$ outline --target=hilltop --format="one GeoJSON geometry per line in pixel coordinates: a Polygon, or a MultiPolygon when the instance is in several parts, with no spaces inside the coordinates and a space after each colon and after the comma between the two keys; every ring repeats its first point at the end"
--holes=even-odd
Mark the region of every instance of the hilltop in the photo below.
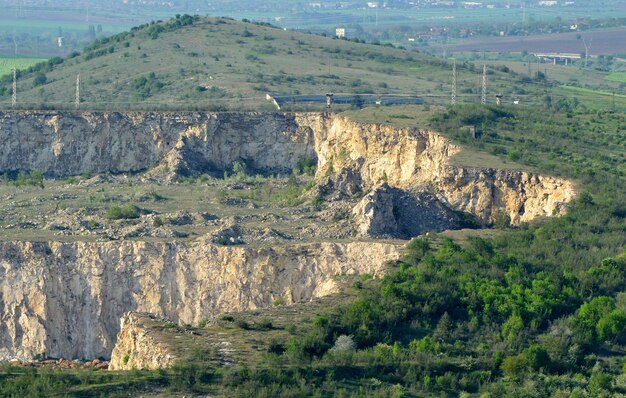
{"type": "MultiPolygon", "coordinates": [[[[180,16],[174,20],[143,25],[124,33],[98,40],[81,53],[75,53],[66,59],[56,58],[19,72],[18,95],[19,107],[48,108],[63,108],[74,107],[77,75],[81,78],[81,107],[85,109],[115,109],[268,110],[273,106],[264,100],[266,93],[298,94],[351,93],[363,94],[414,95],[425,97],[429,103],[447,103],[450,93],[452,63],[414,52],[388,46],[372,45],[289,31],[269,26],[223,18],[180,16]]],[[[501,92],[507,97],[527,95],[542,88],[520,80],[515,73],[493,66],[488,69],[490,93],[501,92]]],[[[458,94],[470,101],[479,101],[482,70],[470,63],[458,64],[458,94]]],[[[0,88],[0,104],[10,106],[11,76],[4,76],[0,88]]]]}

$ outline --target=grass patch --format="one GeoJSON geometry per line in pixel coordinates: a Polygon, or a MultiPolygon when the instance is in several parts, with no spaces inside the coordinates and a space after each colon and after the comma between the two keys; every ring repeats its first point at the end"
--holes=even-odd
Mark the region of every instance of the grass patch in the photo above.
{"type": "Polygon", "coordinates": [[[41,58],[19,57],[16,58],[0,56],[0,78],[5,75],[11,75],[14,67],[19,70],[23,70],[42,62],[44,62],[48,59],[41,58]]]}
{"type": "Polygon", "coordinates": [[[555,89],[555,93],[570,97],[574,96],[584,105],[592,109],[598,109],[602,110],[607,109],[611,109],[614,105],[617,110],[626,110],[626,95],[620,94],[615,94],[611,92],[571,86],[562,86],[555,89]]]}
{"type": "Polygon", "coordinates": [[[613,72],[611,73],[605,77],[606,80],[611,81],[623,83],[626,83],[626,72],[613,72]]]}

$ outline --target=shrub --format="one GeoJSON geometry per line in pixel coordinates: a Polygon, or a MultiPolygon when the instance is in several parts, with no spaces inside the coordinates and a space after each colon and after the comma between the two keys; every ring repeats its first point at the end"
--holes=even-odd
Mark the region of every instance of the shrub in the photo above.
{"type": "Polygon", "coordinates": [[[244,163],[239,161],[237,161],[233,163],[232,170],[232,177],[237,180],[244,180],[247,176],[246,167],[244,163]]]}
{"type": "Polygon", "coordinates": [[[316,166],[316,162],[314,158],[308,157],[302,157],[298,159],[298,160],[293,172],[297,174],[305,174],[311,176],[315,175],[316,166]]]}
{"type": "Polygon", "coordinates": [[[237,327],[238,327],[244,330],[249,330],[250,328],[250,326],[248,322],[244,320],[237,320],[235,323],[237,327]]]}
{"type": "Polygon", "coordinates": [[[27,173],[22,171],[18,173],[17,177],[13,178],[8,174],[5,174],[5,178],[12,181],[13,185],[18,186],[16,187],[23,186],[36,186],[44,189],[43,178],[43,173],[38,171],[34,170],[27,173]]]}
{"type": "Polygon", "coordinates": [[[47,82],[47,78],[45,74],[42,72],[38,72],[35,76],[33,82],[33,87],[37,87],[43,85],[47,82]]]}
{"type": "Polygon", "coordinates": [[[344,335],[340,335],[335,342],[334,346],[330,349],[334,352],[353,352],[357,349],[356,344],[351,336],[344,335]]]}
{"type": "Polygon", "coordinates": [[[626,341],[626,312],[618,309],[613,311],[599,320],[596,326],[596,331],[599,341],[611,341],[613,340],[626,341]]]}
{"type": "Polygon", "coordinates": [[[129,203],[122,207],[115,205],[110,206],[106,214],[105,213],[105,218],[112,220],[127,219],[134,219],[139,218],[140,214],[140,209],[133,204],[129,203]]]}
{"type": "Polygon", "coordinates": [[[264,318],[255,323],[255,328],[258,330],[271,330],[273,329],[273,325],[271,321],[272,320],[266,319],[268,318],[264,318]]]}

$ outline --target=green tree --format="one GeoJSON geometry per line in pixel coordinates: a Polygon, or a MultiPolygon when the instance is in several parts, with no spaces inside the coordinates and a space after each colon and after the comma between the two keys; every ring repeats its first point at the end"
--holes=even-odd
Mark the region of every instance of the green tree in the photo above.
{"type": "Polygon", "coordinates": [[[37,87],[43,85],[47,82],[47,78],[45,74],[42,72],[38,72],[35,76],[33,80],[33,87],[37,87]]]}
{"type": "Polygon", "coordinates": [[[624,341],[626,340],[626,312],[616,309],[599,320],[596,326],[596,331],[599,341],[611,341],[615,340],[624,341]]]}
{"type": "MultiPolygon", "coordinates": [[[[601,296],[593,299],[589,302],[583,304],[578,310],[572,322],[575,330],[582,338],[588,341],[594,340],[597,336],[597,327],[599,320],[611,313],[615,308],[615,304],[611,298],[605,296],[601,296]]],[[[603,333],[607,331],[605,329],[608,325],[603,327],[603,333]]]]}

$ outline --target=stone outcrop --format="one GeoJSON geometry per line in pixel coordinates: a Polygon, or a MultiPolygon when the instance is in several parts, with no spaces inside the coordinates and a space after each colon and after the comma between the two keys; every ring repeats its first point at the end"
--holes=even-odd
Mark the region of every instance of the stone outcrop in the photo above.
{"type": "Polygon", "coordinates": [[[108,370],[115,370],[145,369],[152,370],[156,369],[167,368],[173,365],[177,359],[169,348],[165,342],[161,341],[159,334],[154,329],[155,325],[160,326],[153,314],[129,312],[122,316],[120,324],[120,331],[117,337],[117,341],[112,353],[108,370]]]}
{"type": "Polygon", "coordinates": [[[507,214],[514,225],[534,218],[564,214],[566,204],[575,197],[575,190],[571,181],[520,171],[473,168],[454,166],[450,159],[462,150],[438,133],[417,128],[400,128],[375,124],[358,123],[341,116],[336,116],[326,120],[326,125],[316,136],[316,154],[318,158],[318,176],[332,175],[329,182],[333,191],[344,191],[349,195],[359,191],[366,193],[383,182],[387,182],[391,186],[414,192],[428,190],[451,209],[471,214],[487,225],[500,213],[507,214]]]}
{"type": "Polygon", "coordinates": [[[338,288],[337,275],[367,273],[381,276],[388,261],[398,258],[402,246],[380,242],[328,243],[298,244],[272,247],[218,246],[210,243],[207,238],[189,244],[177,243],[125,241],[111,242],[42,243],[34,242],[0,242],[0,360],[15,358],[25,360],[40,356],[86,359],[110,357],[120,325],[120,317],[127,311],[148,312],[175,322],[195,324],[223,312],[235,312],[271,306],[276,299],[286,304],[303,301],[337,292],[338,288]]]}
{"type": "Polygon", "coordinates": [[[0,150],[0,170],[40,170],[48,176],[61,177],[80,174],[87,171],[95,173],[139,171],[149,169],[161,163],[168,170],[184,174],[193,171],[220,171],[238,161],[244,162],[251,169],[269,173],[290,172],[298,159],[313,156],[313,132],[308,126],[299,124],[294,116],[275,113],[226,113],[92,112],[54,112],[35,111],[31,112],[0,112],[0,138],[3,144],[0,150]]]}
{"type": "MultiPolygon", "coordinates": [[[[236,162],[243,162],[249,170],[268,173],[289,173],[300,159],[317,159],[317,176],[319,194],[352,197],[366,195],[353,211],[359,233],[364,236],[387,236],[408,238],[423,232],[461,226],[460,212],[468,213],[485,225],[504,213],[515,223],[563,213],[576,192],[572,182],[527,172],[458,167],[450,159],[461,150],[440,134],[426,130],[357,123],[339,115],[312,113],[226,113],[0,112],[0,172],[20,170],[41,170],[48,176],[60,177],[90,172],[125,172],[153,169],[171,173],[211,172],[221,174],[236,162]]],[[[277,298],[288,304],[337,292],[335,275],[363,273],[382,274],[388,261],[399,257],[400,245],[381,242],[317,243],[263,247],[245,245],[238,229],[220,229],[221,236],[201,238],[191,243],[122,241],[118,242],[0,242],[0,360],[16,358],[24,361],[41,355],[60,358],[109,358],[120,328],[119,318],[128,311],[146,312],[178,322],[194,324],[224,311],[241,311],[270,306],[277,298]],[[218,246],[212,239],[242,246],[218,246]]],[[[134,342],[125,349],[150,343],[149,336],[140,333],[137,319],[126,317],[125,324],[134,342]]],[[[289,239],[267,230],[268,238],[289,239]]]]}
{"type": "Polygon", "coordinates": [[[452,209],[473,214],[483,223],[492,222],[499,213],[506,213],[514,224],[539,217],[562,214],[565,204],[575,196],[574,186],[568,181],[521,171],[465,168],[452,165],[450,159],[461,149],[438,133],[417,128],[399,128],[377,124],[357,123],[342,116],[316,113],[255,113],[63,112],[0,112],[0,171],[17,170],[40,170],[51,176],[64,176],[86,172],[120,172],[145,170],[156,167],[168,172],[183,174],[199,171],[221,174],[236,162],[243,162],[250,170],[268,173],[288,173],[302,159],[317,159],[317,177],[319,181],[330,174],[333,191],[343,192],[348,196],[367,192],[385,180],[392,186],[411,191],[429,190],[452,209]]]}
{"type": "Polygon", "coordinates": [[[459,215],[446,207],[433,195],[427,191],[413,192],[404,191],[398,188],[390,187],[386,182],[375,188],[361,200],[353,210],[359,234],[363,236],[368,236],[380,238],[391,237],[398,237],[406,239],[428,232],[442,231],[448,229],[457,229],[463,225],[459,215]]]}

